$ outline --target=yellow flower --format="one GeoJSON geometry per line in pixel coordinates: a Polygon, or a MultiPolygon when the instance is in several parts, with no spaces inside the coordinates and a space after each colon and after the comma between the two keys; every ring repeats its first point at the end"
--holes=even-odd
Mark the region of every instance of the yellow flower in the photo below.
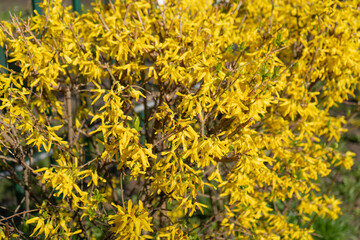
{"type": "Polygon", "coordinates": [[[151,223],[151,217],[148,217],[148,212],[144,209],[142,201],[139,201],[139,204],[133,206],[132,200],[128,200],[127,209],[117,205],[113,204],[117,209],[117,213],[114,215],[110,215],[109,218],[110,219],[109,224],[113,225],[110,230],[114,232],[118,237],[117,239],[144,239],[148,238],[151,239],[151,237],[143,233],[143,231],[152,232],[151,223]]]}

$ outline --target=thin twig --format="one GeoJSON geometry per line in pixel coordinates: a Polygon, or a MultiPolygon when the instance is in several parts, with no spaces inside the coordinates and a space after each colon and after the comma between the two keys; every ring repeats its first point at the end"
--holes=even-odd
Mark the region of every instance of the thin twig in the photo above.
{"type": "Polygon", "coordinates": [[[238,30],[242,30],[241,29],[245,21],[247,16],[247,11],[241,21],[240,26],[239,24],[238,30]]]}
{"type": "Polygon", "coordinates": [[[110,32],[110,30],[108,26],[104,20],[101,14],[97,11],[94,12],[97,14],[101,21],[103,25],[108,32],[110,32]]]}
{"type": "Polygon", "coordinates": [[[143,31],[145,31],[145,26],[144,22],[143,22],[140,14],[138,10],[136,12],[139,20],[142,26],[143,31]]]}
{"type": "Polygon", "coordinates": [[[31,209],[33,210],[29,210],[18,213],[13,215],[6,218],[0,219],[0,222],[7,221],[5,220],[11,219],[17,216],[23,215],[24,214],[33,212],[41,210],[39,209],[31,209]]]}
{"type": "Polygon", "coordinates": [[[31,52],[30,52],[28,44],[27,39],[25,36],[23,29],[22,29],[18,20],[16,16],[13,16],[10,12],[10,15],[14,23],[14,25],[18,25],[19,29],[19,31],[24,40],[25,46],[29,57],[33,68],[33,70],[35,74],[36,76],[37,74],[37,68],[36,70],[35,66],[32,56],[31,52]]]}
{"type": "Polygon", "coordinates": [[[124,194],[123,183],[123,174],[121,171],[120,176],[120,184],[121,198],[123,207],[125,208],[124,194]]]}
{"type": "Polygon", "coordinates": [[[66,101],[67,111],[68,129],[68,138],[70,149],[73,145],[73,140],[74,134],[73,130],[72,113],[72,108],[71,95],[71,91],[69,86],[66,91],[66,101]]]}

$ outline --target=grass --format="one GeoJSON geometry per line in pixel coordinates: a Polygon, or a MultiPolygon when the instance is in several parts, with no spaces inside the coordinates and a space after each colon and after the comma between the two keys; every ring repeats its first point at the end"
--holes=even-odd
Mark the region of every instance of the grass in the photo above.
{"type": "MultiPolygon", "coordinates": [[[[313,227],[318,236],[314,239],[335,240],[354,240],[359,239],[360,233],[360,222],[357,220],[360,219],[360,161],[359,163],[360,156],[354,159],[354,164],[350,171],[343,168],[340,169],[340,173],[336,179],[335,183],[330,191],[329,195],[335,195],[336,198],[342,201],[341,209],[343,214],[338,219],[334,220],[318,217],[314,222],[313,227]]],[[[338,145],[339,150],[343,152],[360,149],[360,130],[355,131],[350,131],[344,135],[338,145]]],[[[320,186],[323,192],[326,192],[335,174],[336,169],[328,176],[320,181],[320,186]]]]}

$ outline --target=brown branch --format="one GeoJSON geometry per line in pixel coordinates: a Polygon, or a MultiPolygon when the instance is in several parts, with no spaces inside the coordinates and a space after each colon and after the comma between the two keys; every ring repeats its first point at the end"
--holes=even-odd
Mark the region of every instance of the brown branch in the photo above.
{"type": "Polygon", "coordinates": [[[0,155],[0,159],[6,160],[9,161],[16,163],[18,163],[18,161],[12,158],[11,158],[4,156],[0,155]]]}
{"type": "Polygon", "coordinates": [[[1,136],[3,137],[6,142],[7,142],[13,147],[15,146],[15,142],[13,140],[7,133],[3,132],[1,132],[1,136]]]}
{"type": "Polygon", "coordinates": [[[180,128],[179,130],[171,133],[165,136],[154,143],[153,146],[157,146],[158,145],[167,139],[176,134],[186,129],[187,128],[189,127],[187,126],[180,128]]]}
{"type": "Polygon", "coordinates": [[[169,31],[170,33],[174,25],[174,21],[176,17],[175,15],[172,20],[169,28],[169,31]]]}
{"type": "Polygon", "coordinates": [[[34,62],[32,56],[31,52],[30,52],[28,44],[27,39],[25,36],[24,31],[21,27],[17,17],[12,15],[10,12],[10,15],[14,23],[15,26],[16,24],[19,28],[19,31],[21,35],[24,40],[25,46],[29,57],[33,68],[33,70],[35,74],[36,76],[37,74],[37,70],[36,70],[34,62]]]}
{"type": "Polygon", "coordinates": [[[182,16],[180,16],[180,40],[182,37],[182,26],[183,28],[182,16]]]}
{"type": "Polygon", "coordinates": [[[126,26],[126,21],[127,15],[129,11],[129,9],[131,5],[132,4],[129,4],[126,9],[125,15],[123,21],[124,26],[126,26]]]}
{"type": "Polygon", "coordinates": [[[203,112],[201,113],[199,113],[198,116],[200,123],[200,131],[201,137],[204,137],[205,133],[205,125],[204,116],[203,112]]]}
{"type": "Polygon", "coordinates": [[[72,113],[71,93],[70,87],[69,86],[66,90],[66,100],[67,112],[68,130],[68,135],[69,147],[71,148],[73,144],[74,136],[73,128],[72,113]]]}
{"type": "Polygon", "coordinates": [[[139,20],[142,26],[143,31],[145,31],[145,25],[142,20],[141,17],[141,16],[138,10],[136,12],[139,20]]]}
{"type": "Polygon", "coordinates": [[[110,30],[108,26],[104,20],[101,14],[97,11],[94,12],[98,15],[98,16],[103,25],[108,32],[110,32],[110,30]]]}
{"type": "MultiPolygon", "coordinates": [[[[24,183],[26,187],[25,190],[25,210],[28,212],[30,209],[30,195],[29,190],[30,192],[29,179],[29,169],[24,169],[24,183]]],[[[28,216],[29,214],[27,213],[23,216],[28,216]]]]}
{"type": "Polygon", "coordinates": [[[273,14],[275,6],[274,5],[274,0],[271,0],[272,8],[271,12],[270,21],[268,29],[268,33],[269,35],[272,27],[273,21],[273,14]]]}
{"type": "Polygon", "coordinates": [[[213,159],[217,162],[223,162],[225,163],[238,161],[242,156],[247,155],[245,154],[251,150],[252,149],[249,149],[243,152],[244,153],[239,153],[235,155],[228,157],[223,157],[222,159],[216,158],[213,159]]]}
{"type": "Polygon", "coordinates": [[[162,5],[163,9],[161,11],[162,16],[163,20],[163,26],[166,34],[168,34],[168,30],[166,24],[165,8],[165,4],[162,5]]]}
{"type": "Polygon", "coordinates": [[[243,18],[242,19],[242,20],[238,28],[238,30],[242,30],[241,29],[245,21],[247,16],[247,12],[246,12],[243,18]]]}
{"type": "Polygon", "coordinates": [[[319,49],[319,47],[316,47],[311,63],[309,71],[307,73],[305,80],[305,82],[307,82],[311,76],[311,75],[313,68],[314,63],[316,58],[317,53],[319,49]]]}
{"type": "Polygon", "coordinates": [[[11,219],[17,216],[23,215],[24,214],[33,212],[41,210],[39,209],[31,209],[33,210],[29,210],[18,213],[13,215],[6,218],[0,219],[0,223],[7,220],[11,219]]]}
{"type": "Polygon", "coordinates": [[[39,41],[35,36],[31,30],[29,25],[24,24],[26,30],[33,38],[38,45],[39,47],[43,47],[41,43],[39,41]]]}
{"type": "Polygon", "coordinates": [[[123,174],[121,171],[120,176],[120,189],[122,204],[124,208],[125,206],[124,196],[123,181],[123,174]]]}

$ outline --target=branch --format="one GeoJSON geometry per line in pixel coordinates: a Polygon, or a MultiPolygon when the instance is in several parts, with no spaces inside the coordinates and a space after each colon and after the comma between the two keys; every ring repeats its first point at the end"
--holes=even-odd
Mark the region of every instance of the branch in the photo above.
{"type": "Polygon", "coordinates": [[[31,209],[33,210],[29,210],[18,213],[13,215],[6,218],[0,219],[0,223],[7,220],[14,218],[14,217],[28,213],[35,212],[35,211],[39,211],[41,209],[31,209]]]}
{"type": "Polygon", "coordinates": [[[73,131],[72,114],[71,97],[71,93],[70,88],[69,86],[66,90],[66,99],[67,111],[68,129],[68,135],[69,147],[71,148],[73,144],[73,139],[74,135],[73,131]]]}

